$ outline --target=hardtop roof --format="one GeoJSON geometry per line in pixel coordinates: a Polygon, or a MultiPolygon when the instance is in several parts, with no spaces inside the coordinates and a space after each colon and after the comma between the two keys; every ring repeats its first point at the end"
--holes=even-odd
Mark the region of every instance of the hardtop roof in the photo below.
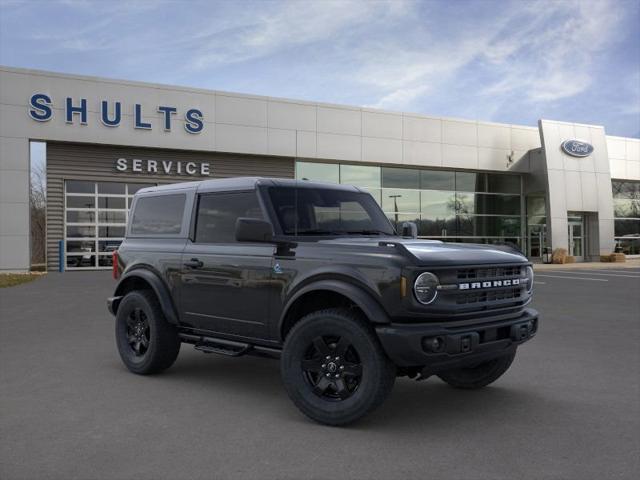
{"type": "Polygon", "coordinates": [[[262,177],[233,177],[231,178],[209,179],[197,181],[182,182],[178,183],[148,187],[139,190],[136,194],[143,194],[159,192],[166,193],[178,191],[184,191],[195,190],[199,192],[207,192],[254,189],[259,185],[306,188],[324,188],[353,191],[362,191],[358,188],[350,185],[344,185],[326,182],[320,182],[304,180],[262,177]]]}

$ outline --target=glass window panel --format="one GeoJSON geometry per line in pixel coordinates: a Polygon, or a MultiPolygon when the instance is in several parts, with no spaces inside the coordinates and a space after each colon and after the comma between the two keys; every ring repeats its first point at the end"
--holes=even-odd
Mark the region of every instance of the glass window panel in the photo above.
{"type": "Polygon", "coordinates": [[[620,248],[625,255],[640,255],[640,236],[632,236],[626,237],[616,238],[616,246],[620,248]]]}
{"type": "Polygon", "coordinates": [[[241,192],[239,193],[227,193],[207,195],[201,195],[199,202],[196,226],[196,242],[205,243],[236,243],[235,234],[236,222],[239,217],[258,218],[264,218],[255,192],[241,192]]]}
{"type": "Polygon", "coordinates": [[[456,191],[471,192],[486,192],[486,174],[469,172],[455,172],[456,191]]]}
{"type": "Polygon", "coordinates": [[[640,199],[625,199],[616,198],[614,201],[614,216],[620,218],[640,218],[640,199]]]}
{"type": "Polygon", "coordinates": [[[520,215],[520,195],[503,195],[477,194],[475,197],[475,214],[520,215]]]}
{"type": "Polygon", "coordinates": [[[296,178],[302,180],[318,181],[334,183],[340,183],[339,168],[339,164],[329,164],[305,162],[296,162],[296,178]]]}
{"type": "Polygon", "coordinates": [[[126,211],[99,211],[99,223],[126,223],[126,211]]]}
{"type": "Polygon", "coordinates": [[[101,226],[97,228],[99,237],[104,238],[119,238],[124,237],[125,233],[125,226],[101,226]]]}
{"type": "Polygon", "coordinates": [[[486,174],[487,178],[487,191],[491,193],[504,193],[519,194],[521,193],[520,184],[520,175],[500,174],[496,174],[490,173],[486,174]]]}
{"type": "Polygon", "coordinates": [[[127,184],[128,194],[131,195],[135,194],[140,189],[148,187],[155,186],[155,184],[146,184],[142,183],[144,184],[127,184]]]}
{"type": "Polygon", "coordinates": [[[456,231],[456,220],[454,216],[446,217],[435,217],[427,216],[423,214],[418,225],[418,236],[441,237],[445,237],[449,235],[455,235],[456,231]]]}
{"type": "Polygon", "coordinates": [[[133,203],[133,198],[128,198],[127,201],[127,208],[130,209],[133,203]]]}
{"type": "Polygon", "coordinates": [[[382,167],[382,186],[385,188],[395,188],[418,189],[420,188],[420,170],[400,168],[382,167]]]}
{"type": "Polygon", "coordinates": [[[125,197],[98,197],[98,204],[99,208],[120,209],[125,209],[127,204],[125,197]]]}
{"type": "Polygon", "coordinates": [[[461,236],[489,236],[502,237],[509,236],[516,237],[520,236],[520,217],[486,216],[458,215],[458,229],[457,234],[461,236]]]}
{"type": "Polygon", "coordinates": [[[613,180],[612,183],[613,198],[640,199],[640,182],[636,181],[627,181],[613,180]]]}
{"type": "Polygon", "coordinates": [[[431,190],[455,190],[455,173],[451,171],[421,170],[420,175],[420,188],[431,190]]]}
{"type": "Polygon", "coordinates": [[[87,211],[76,211],[66,210],[66,221],[69,223],[95,223],[95,211],[91,210],[87,211]]]}
{"type": "Polygon", "coordinates": [[[91,254],[87,254],[83,255],[82,254],[78,255],[67,255],[66,262],[67,268],[95,268],[95,255],[91,254]]]}
{"type": "Polygon", "coordinates": [[[530,225],[542,225],[546,224],[546,217],[542,216],[536,216],[532,217],[528,217],[526,222],[530,225]]]}
{"type": "Polygon", "coordinates": [[[109,182],[98,182],[98,194],[118,194],[125,195],[125,183],[109,182]]]}
{"type": "Polygon", "coordinates": [[[66,196],[66,203],[68,208],[95,208],[95,197],[77,196],[66,196]]]}
{"type": "Polygon", "coordinates": [[[95,182],[80,181],[72,180],[68,180],[64,183],[66,183],[66,193],[84,193],[95,194],[95,182]]]}
{"type": "Polygon", "coordinates": [[[372,166],[340,165],[340,182],[343,184],[348,184],[368,188],[380,188],[381,184],[381,171],[380,167],[372,166]]]}
{"type": "Polygon", "coordinates": [[[614,219],[615,227],[615,236],[620,237],[630,235],[640,235],[640,220],[622,220],[614,219]]]}
{"type": "Polygon", "coordinates": [[[182,194],[172,194],[168,195],[143,197],[138,199],[131,223],[131,233],[135,235],[141,234],[146,235],[156,235],[179,234],[181,230],[186,195],[182,194]]]}
{"type": "Polygon", "coordinates": [[[91,240],[92,241],[74,241],[70,240],[66,242],[66,249],[67,253],[89,253],[95,251],[95,241],[91,240]]]}
{"type": "Polygon", "coordinates": [[[98,255],[98,266],[103,267],[111,267],[113,264],[112,256],[113,255],[110,254],[106,255],[98,255]]]}
{"type": "Polygon", "coordinates": [[[285,235],[319,235],[326,234],[328,230],[332,232],[345,232],[367,230],[375,230],[388,234],[392,233],[391,227],[372,197],[364,193],[333,189],[301,188],[297,189],[285,187],[271,187],[268,192],[279,224],[285,235]],[[350,211],[349,217],[345,218],[341,215],[344,210],[350,211]],[[319,222],[317,215],[322,217],[319,222]]]}
{"type": "Polygon", "coordinates": [[[82,226],[67,226],[67,237],[95,237],[95,228],[91,226],[92,227],[86,226],[88,227],[82,226]]]}
{"type": "Polygon", "coordinates": [[[443,218],[452,216],[455,212],[456,203],[455,202],[455,194],[452,192],[440,191],[424,190],[420,192],[421,204],[421,210],[424,219],[426,217],[430,219],[443,218]]]}
{"type": "Polygon", "coordinates": [[[420,212],[420,194],[418,190],[405,190],[383,189],[382,192],[382,207],[385,212],[420,212]]]}
{"type": "Polygon", "coordinates": [[[102,240],[98,242],[98,251],[100,252],[104,252],[111,253],[117,249],[121,243],[123,241],[119,240],[102,240]]]}
{"type": "Polygon", "coordinates": [[[527,216],[546,216],[545,203],[545,196],[529,196],[526,198],[527,206],[527,216]]]}
{"type": "Polygon", "coordinates": [[[386,213],[389,220],[391,222],[397,233],[402,233],[402,224],[405,222],[415,222],[419,229],[420,220],[419,215],[415,214],[411,215],[412,214],[400,214],[396,215],[393,213],[386,213]]]}
{"type": "Polygon", "coordinates": [[[455,193],[455,209],[457,213],[462,214],[472,214],[476,213],[476,206],[475,204],[476,196],[472,194],[460,193],[455,193]]]}

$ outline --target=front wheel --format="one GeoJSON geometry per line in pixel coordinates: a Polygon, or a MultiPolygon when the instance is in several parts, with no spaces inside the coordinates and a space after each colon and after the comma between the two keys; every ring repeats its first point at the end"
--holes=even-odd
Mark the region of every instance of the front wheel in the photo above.
{"type": "Polygon", "coordinates": [[[474,366],[456,369],[439,373],[438,377],[448,384],[456,388],[465,389],[476,389],[484,387],[492,383],[502,376],[510,367],[515,357],[515,350],[511,353],[500,357],[474,366]]]}
{"type": "Polygon", "coordinates": [[[176,327],[168,323],[153,293],[147,290],[129,292],[121,301],[117,311],[116,320],[116,340],[119,353],[124,364],[131,372],[143,375],[157,373],[170,367],[175,361],[178,355],[180,347],[180,341],[176,327]]]}
{"type": "Polygon", "coordinates": [[[357,315],[345,309],[329,309],[311,313],[300,320],[293,328],[285,341],[281,361],[281,372],[285,388],[293,402],[305,415],[318,422],[330,425],[343,425],[353,422],[370,412],[382,403],[392,389],[396,375],[395,367],[387,357],[369,325],[357,315]]]}

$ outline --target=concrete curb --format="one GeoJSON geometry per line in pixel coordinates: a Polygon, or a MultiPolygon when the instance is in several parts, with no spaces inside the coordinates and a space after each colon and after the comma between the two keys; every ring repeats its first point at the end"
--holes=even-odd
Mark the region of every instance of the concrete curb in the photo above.
{"type": "Polygon", "coordinates": [[[534,271],[557,270],[574,270],[619,269],[640,268],[640,259],[635,258],[633,259],[627,259],[627,261],[623,263],[597,262],[572,263],[570,264],[533,264],[534,271]]]}

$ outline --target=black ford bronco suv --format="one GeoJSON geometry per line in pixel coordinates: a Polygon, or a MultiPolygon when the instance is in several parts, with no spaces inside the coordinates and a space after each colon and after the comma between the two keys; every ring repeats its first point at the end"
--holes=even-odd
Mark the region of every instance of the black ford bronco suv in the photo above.
{"type": "Polygon", "coordinates": [[[537,330],[537,311],[526,307],[531,301],[534,275],[529,261],[515,249],[415,239],[415,225],[406,223],[400,236],[370,194],[353,186],[264,178],[231,178],[146,188],[135,194],[125,239],[114,255],[114,276],[120,280],[107,306],[116,317],[116,340],[120,356],[130,372],[150,375],[168,368],[175,362],[182,342],[194,345],[197,350],[235,356],[249,354],[280,358],[282,380],[290,397],[300,410],[315,421],[335,425],[351,423],[380,405],[391,390],[397,376],[424,379],[434,374],[454,387],[470,389],[486,386],[504,374],[512,363],[518,346],[533,337],[537,330]]]}

